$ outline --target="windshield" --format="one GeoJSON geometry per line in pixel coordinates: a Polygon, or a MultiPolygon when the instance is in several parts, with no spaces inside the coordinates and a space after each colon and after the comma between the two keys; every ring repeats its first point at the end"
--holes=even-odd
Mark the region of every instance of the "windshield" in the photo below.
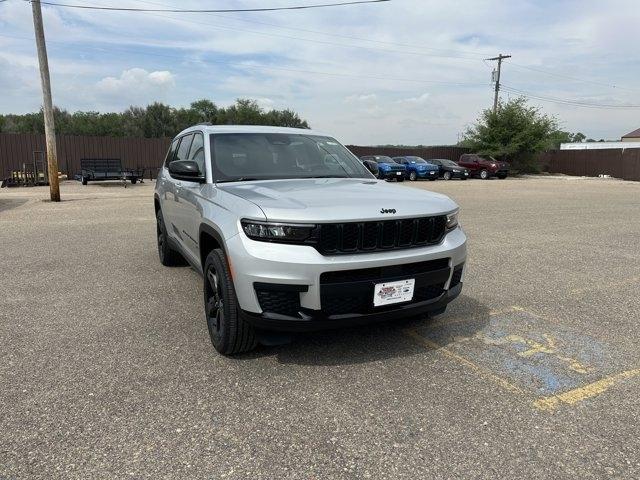
{"type": "Polygon", "coordinates": [[[211,135],[212,164],[215,182],[273,179],[302,178],[372,178],[372,176],[351,152],[332,138],[328,137],[299,134],[235,133],[233,134],[217,134],[211,135]]]}
{"type": "Polygon", "coordinates": [[[376,156],[374,158],[377,163],[397,163],[395,160],[390,157],[386,156],[376,156]]]}
{"type": "Polygon", "coordinates": [[[406,157],[409,161],[418,164],[425,164],[429,163],[420,157],[410,156],[411,157],[406,157]]]}
{"type": "Polygon", "coordinates": [[[443,165],[453,167],[459,167],[459,165],[453,161],[452,160],[444,159],[443,159],[439,161],[441,161],[443,165]]]}

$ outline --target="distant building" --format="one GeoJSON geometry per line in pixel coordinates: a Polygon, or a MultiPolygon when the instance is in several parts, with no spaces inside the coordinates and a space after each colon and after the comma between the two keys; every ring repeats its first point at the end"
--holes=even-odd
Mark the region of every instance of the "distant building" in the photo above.
{"type": "Polygon", "coordinates": [[[634,142],[630,140],[626,140],[619,142],[587,142],[565,143],[560,144],[560,150],[588,150],[611,149],[623,149],[640,148],[640,137],[634,142]]]}
{"type": "Polygon", "coordinates": [[[621,139],[622,142],[640,142],[640,129],[638,129],[626,134],[622,136],[621,139]]]}

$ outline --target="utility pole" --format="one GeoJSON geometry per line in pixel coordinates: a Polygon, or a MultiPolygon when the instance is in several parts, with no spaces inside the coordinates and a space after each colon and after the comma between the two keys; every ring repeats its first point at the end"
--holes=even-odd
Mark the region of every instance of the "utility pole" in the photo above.
{"type": "Polygon", "coordinates": [[[40,0],[31,0],[34,26],[43,95],[43,105],[45,134],[47,155],[48,175],[51,202],[60,202],[60,195],[58,175],[58,167],[56,147],[55,128],[48,62],[42,17],[40,0]]]}
{"type": "Polygon", "coordinates": [[[496,113],[497,109],[500,85],[501,65],[503,59],[511,58],[511,55],[504,55],[500,54],[496,57],[490,58],[484,60],[491,61],[498,61],[497,70],[495,81],[495,92],[494,97],[493,112],[496,113]]]}

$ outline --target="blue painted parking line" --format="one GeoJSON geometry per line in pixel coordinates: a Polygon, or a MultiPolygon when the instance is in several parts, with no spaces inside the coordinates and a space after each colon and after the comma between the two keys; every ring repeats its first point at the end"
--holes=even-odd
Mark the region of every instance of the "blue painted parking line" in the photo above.
{"type": "Polygon", "coordinates": [[[629,378],[634,370],[629,370],[624,357],[604,342],[579,332],[564,327],[519,307],[515,307],[475,318],[453,320],[448,323],[446,318],[413,330],[412,336],[431,348],[441,349],[454,359],[459,359],[473,366],[477,372],[488,372],[488,376],[498,379],[511,390],[527,394],[535,399],[534,406],[545,409],[554,408],[561,403],[574,403],[602,392],[599,386],[611,384],[604,380],[629,378]]]}

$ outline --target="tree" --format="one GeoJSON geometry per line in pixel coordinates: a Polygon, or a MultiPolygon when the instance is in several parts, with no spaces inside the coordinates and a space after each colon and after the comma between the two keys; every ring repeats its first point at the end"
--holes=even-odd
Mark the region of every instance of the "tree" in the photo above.
{"type": "MultiPolygon", "coordinates": [[[[58,132],[62,134],[112,136],[147,137],[172,137],[185,128],[198,123],[267,125],[309,128],[308,123],[291,110],[272,110],[265,112],[254,99],[239,99],[232,105],[226,108],[219,108],[209,99],[201,99],[191,103],[188,108],[176,108],[157,102],[145,107],[132,106],[123,112],[98,113],[94,111],[69,113],[68,111],[54,107],[54,114],[58,132]]],[[[43,116],[41,112],[21,115],[0,115],[0,133],[44,133],[43,116]]]]}
{"type": "Polygon", "coordinates": [[[508,161],[517,169],[523,171],[537,171],[534,160],[537,153],[556,146],[563,141],[571,141],[571,133],[558,131],[558,123],[555,117],[541,113],[539,109],[528,105],[525,98],[520,97],[504,102],[500,102],[499,107],[495,113],[489,109],[483,111],[476,124],[468,129],[465,133],[461,145],[469,148],[482,155],[492,156],[498,159],[508,161]]]}

